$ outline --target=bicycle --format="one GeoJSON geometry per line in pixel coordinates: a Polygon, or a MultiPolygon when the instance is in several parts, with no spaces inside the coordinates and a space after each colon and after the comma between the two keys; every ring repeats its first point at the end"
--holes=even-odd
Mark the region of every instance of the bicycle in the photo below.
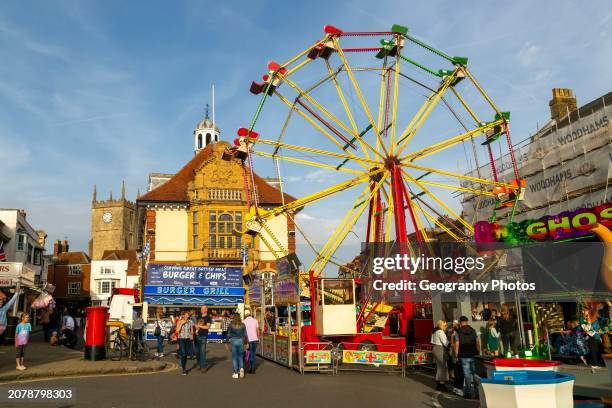
{"type": "Polygon", "coordinates": [[[132,358],[141,361],[146,361],[152,358],[148,344],[145,337],[146,335],[144,333],[139,341],[135,341],[133,330],[130,337],[131,343],[133,345],[133,349],[132,358]]]}
{"type": "Polygon", "coordinates": [[[121,333],[123,328],[119,327],[110,333],[108,342],[107,347],[107,354],[110,360],[115,361],[120,361],[123,356],[128,357],[129,355],[129,344],[130,342],[128,337],[121,333]]]}

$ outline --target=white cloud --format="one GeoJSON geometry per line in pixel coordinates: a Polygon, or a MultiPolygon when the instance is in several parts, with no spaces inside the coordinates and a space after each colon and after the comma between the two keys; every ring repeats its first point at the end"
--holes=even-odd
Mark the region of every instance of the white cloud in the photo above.
{"type": "Polygon", "coordinates": [[[537,59],[540,54],[541,47],[531,42],[527,42],[518,52],[517,55],[520,63],[525,67],[531,66],[537,59]]]}

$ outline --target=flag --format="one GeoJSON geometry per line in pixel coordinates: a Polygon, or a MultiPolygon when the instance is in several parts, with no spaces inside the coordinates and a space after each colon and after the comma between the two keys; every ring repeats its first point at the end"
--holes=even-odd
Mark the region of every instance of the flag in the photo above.
{"type": "Polygon", "coordinates": [[[247,265],[248,263],[249,258],[248,253],[248,245],[245,245],[243,248],[243,265],[247,265]]]}
{"type": "Polygon", "coordinates": [[[4,241],[0,242],[0,262],[6,262],[6,254],[4,250],[4,241]]]}
{"type": "Polygon", "coordinates": [[[150,242],[148,239],[142,251],[140,256],[141,260],[148,256],[148,254],[150,250],[150,242]]]}

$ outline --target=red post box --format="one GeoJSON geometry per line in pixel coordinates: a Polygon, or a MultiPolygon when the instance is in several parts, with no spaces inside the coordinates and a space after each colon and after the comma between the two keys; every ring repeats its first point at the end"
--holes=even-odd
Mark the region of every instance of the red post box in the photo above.
{"type": "Polygon", "coordinates": [[[87,318],[86,316],[86,331],[84,359],[93,361],[104,360],[106,357],[106,335],[107,307],[105,306],[86,307],[87,318]]]}

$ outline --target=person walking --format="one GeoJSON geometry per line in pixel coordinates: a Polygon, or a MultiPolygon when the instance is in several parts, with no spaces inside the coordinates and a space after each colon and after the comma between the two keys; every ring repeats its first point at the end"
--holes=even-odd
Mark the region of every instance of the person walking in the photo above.
{"type": "Polygon", "coordinates": [[[51,334],[50,329],[50,314],[48,308],[43,308],[39,310],[38,319],[43,329],[44,341],[47,343],[51,342],[50,341],[51,334]]]}
{"type": "Polygon", "coordinates": [[[517,340],[518,325],[517,321],[507,306],[504,306],[501,311],[501,315],[497,322],[497,327],[501,336],[503,347],[503,353],[507,356],[509,351],[513,355],[518,354],[516,342],[517,340]]]}
{"type": "Polygon", "coordinates": [[[134,339],[133,344],[133,352],[137,352],[138,350],[143,348],[143,338],[145,323],[140,312],[136,312],[132,323],[133,339],[134,339]]]}
{"type": "Polygon", "coordinates": [[[448,356],[448,348],[449,342],[445,332],[447,328],[447,322],[443,320],[439,320],[436,327],[432,333],[431,342],[433,346],[433,354],[436,364],[436,374],[435,379],[437,383],[436,390],[446,390],[446,383],[449,379],[447,362],[448,356]]]}
{"type": "Polygon", "coordinates": [[[259,339],[258,340],[259,325],[258,321],[253,317],[251,316],[251,312],[248,308],[245,311],[244,327],[245,325],[249,348],[249,373],[254,374],[256,369],[256,352],[259,339]]]}
{"type": "Polygon", "coordinates": [[[24,354],[27,343],[28,344],[30,333],[32,329],[30,322],[30,317],[28,313],[23,313],[21,316],[20,322],[17,326],[15,332],[16,363],[16,370],[25,370],[26,368],[23,363],[24,363],[24,354]]]}
{"type": "Polygon", "coordinates": [[[223,313],[221,320],[222,340],[224,342],[228,340],[228,330],[229,326],[231,323],[231,319],[229,316],[229,311],[225,310],[223,313]]]}
{"type": "Polygon", "coordinates": [[[62,338],[59,344],[65,345],[70,348],[75,348],[78,340],[76,334],[74,333],[75,327],[75,322],[68,309],[69,308],[65,308],[64,313],[62,319],[62,327],[61,325],[62,338]]]}
{"type": "Polygon", "coordinates": [[[486,332],[487,338],[487,350],[491,356],[499,356],[500,340],[500,335],[496,328],[496,322],[492,317],[487,323],[487,328],[486,332]]]}
{"type": "Polygon", "coordinates": [[[154,335],[157,339],[157,343],[155,357],[159,358],[164,357],[164,339],[167,335],[163,320],[162,319],[162,315],[160,311],[156,315],[156,320],[155,322],[154,335]]]}
{"type": "Polygon", "coordinates": [[[246,343],[248,348],[246,330],[245,326],[242,322],[239,314],[235,313],[232,317],[232,321],[228,329],[228,337],[230,341],[232,355],[233,373],[232,378],[236,379],[244,377],[244,361],[243,357],[245,344],[246,343]]]}
{"type": "Polygon", "coordinates": [[[474,356],[479,355],[480,353],[480,343],[476,332],[468,323],[468,318],[465,316],[461,316],[459,320],[460,327],[457,331],[457,337],[454,346],[456,355],[461,365],[464,378],[463,392],[465,398],[474,398],[475,396],[474,380],[475,368],[475,363],[474,356]]]}
{"type": "Polygon", "coordinates": [[[180,364],[181,362],[182,375],[187,375],[187,371],[186,366],[188,355],[192,347],[194,334],[195,330],[195,326],[191,320],[188,312],[184,312],[179,320],[177,324],[178,342],[179,348],[180,364]]]}
{"type": "Polygon", "coordinates": [[[201,306],[201,315],[198,317],[196,325],[196,335],[195,339],[196,347],[196,353],[198,365],[201,372],[207,371],[206,362],[206,352],[209,330],[212,323],[212,319],[208,311],[207,306],[201,306]]]}

